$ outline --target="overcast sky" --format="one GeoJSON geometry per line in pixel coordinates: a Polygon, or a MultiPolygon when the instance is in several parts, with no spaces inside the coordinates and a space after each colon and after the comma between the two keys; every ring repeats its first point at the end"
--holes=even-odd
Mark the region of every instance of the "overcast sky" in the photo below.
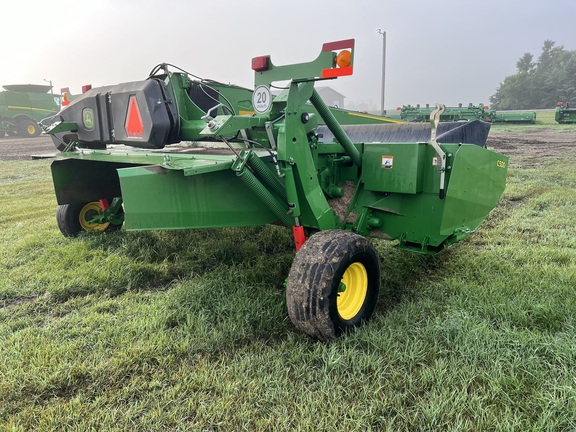
{"type": "Polygon", "coordinates": [[[354,75],[324,83],[346,96],[345,105],[366,109],[380,109],[382,70],[382,37],[376,30],[382,28],[387,35],[386,78],[386,107],[392,109],[403,104],[444,103],[448,105],[488,103],[501,81],[515,72],[516,61],[526,52],[539,55],[544,40],[550,39],[570,50],[576,50],[576,0],[481,0],[411,0],[324,0],[292,1],[220,0],[215,2],[186,0],[49,0],[3,0],[0,29],[1,52],[0,85],[53,82],[55,91],[68,85],[73,93],[79,92],[83,83],[97,86],[144,79],[155,65],[162,62],[172,63],[202,77],[253,88],[252,57],[269,54],[276,65],[305,62],[315,59],[325,42],[352,38],[356,39],[354,75]]]}

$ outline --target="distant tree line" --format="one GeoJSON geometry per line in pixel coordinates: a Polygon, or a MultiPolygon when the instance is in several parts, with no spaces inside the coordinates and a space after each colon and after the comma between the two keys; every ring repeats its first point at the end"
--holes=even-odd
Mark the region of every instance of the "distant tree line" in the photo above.
{"type": "Polygon", "coordinates": [[[566,51],[563,46],[557,46],[554,41],[546,40],[542,48],[542,52],[535,63],[533,54],[526,53],[516,62],[517,74],[506,77],[490,100],[492,108],[504,110],[509,109],[537,109],[554,108],[559,101],[570,101],[576,103],[576,51],[566,51]]]}

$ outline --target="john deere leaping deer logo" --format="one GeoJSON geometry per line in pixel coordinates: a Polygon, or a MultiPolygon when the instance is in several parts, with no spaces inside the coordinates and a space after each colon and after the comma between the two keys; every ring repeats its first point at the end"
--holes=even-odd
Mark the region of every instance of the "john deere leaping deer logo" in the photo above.
{"type": "Polygon", "coordinates": [[[83,121],[83,126],[88,130],[92,130],[94,127],[94,114],[92,109],[90,108],[85,108],[82,115],[83,121]]]}

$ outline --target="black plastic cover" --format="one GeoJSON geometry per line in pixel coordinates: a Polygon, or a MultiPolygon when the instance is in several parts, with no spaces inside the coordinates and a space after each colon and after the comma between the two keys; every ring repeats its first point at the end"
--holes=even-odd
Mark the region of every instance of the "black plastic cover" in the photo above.
{"type": "Polygon", "coordinates": [[[164,82],[156,79],[125,83],[117,85],[95,88],[85,93],[76,99],[59,113],[60,118],[65,122],[75,122],[78,127],[76,133],[80,147],[100,148],[111,143],[119,143],[142,148],[159,149],[168,144],[179,142],[179,118],[177,109],[170,97],[164,82]]]}
{"type": "MultiPolygon", "coordinates": [[[[219,94],[211,87],[198,82],[193,81],[188,91],[189,96],[192,101],[202,110],[206,113],[217,104],[219,103],[219,94]]],[[[215,113],[211,114],[214,116],[215,113]]]]}
{"type": "MultiPolygon", "coordinates": [[[[346,125],[341,126],[354,143],[375,143],[429,142],[431,135],[431,127],[429,123],[406,123],[403,124],[346,125]]],[[[491,124],[478,120],[466,122],[451,122],[439,123],[437,130],[437,143],[466,143],[485,147],[491,124]]],[[[319,126],[317,132],[323,135],[320,142],[333,142],[334,138],[327,126],[319,126]]]]}

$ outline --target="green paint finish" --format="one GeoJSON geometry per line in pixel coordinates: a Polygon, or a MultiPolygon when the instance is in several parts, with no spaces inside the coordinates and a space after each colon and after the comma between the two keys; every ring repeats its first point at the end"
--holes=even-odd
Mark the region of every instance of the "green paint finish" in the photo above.
{"type": "Polygon", "coordinates": [[[313,86],[299,86],[292,82],[286,102],[284,126],[278,131],[278,160],[282,162],[286,179],[287,198],[289,205],[294,207],[294,216],[301,216],[301,223],[305,226],[317,229],[331,229],[336,228],[338,221],[335,214],[329,205],[319,181],[317,169],[317,157],[311,148],[306,128],[302,121],[302,106],[299,102],[302,98],[302,91],[308,97],[312,94],[313,86]]]}
{"type": "Polygon", "coordinates": [[[203,136],[219,135],[220,136],[233,135],[239,130],[257,127],[264,127],[266,119],[261,117],[238,116],[226,115],[217,116],[212,122],[211,122],[201,131],[200,135],[203,136]]]}
{"type": "MultiPolygon", "coordinates": [[[[346,229],[365,235],[398,240],[400,247],[427,253],[433,253],[473,232],[498,201],[504,189],[507,164],[506,157],[471,144],[440,144],[447,155],[445,177],[447,194],[441,199],[438,156],[431,145],[424,143],[371,143],[353,142],[340,125],[342,121],[321,101],[314,89],[316,78],[339,72],[334,68],[334,48],[340,47],[340,43],[327,45],[316,60],[301,65],[274,66],[271,61],[267,70],[255,73],[256,86],[283,80],[292,80],[261,115],[253,115],[251,102],[252,90],[210,82],[210,89],[180,73],[167,73],[163,78],[178,108],[179,129],[173,131],[180,140],[206,139],[233,142],[239,153],[223,156],[172,150],[169,146],[157,151],[113,149],[95,150],[74,148],[60,154],[66,159],[53,162],[53,176],[59,203],[122,196],[128,229],[135,230],[254,226],[281,221],[285,226],[299,223],[309,230],[346,229]],[[317,131],[317,124],[326,123],[338,143],[320,143],[317,131]]],[[[70,130],[71,120],[60,127],[70,130]]],[[[89,126],[90,118],[84,118],[84,126],[89,126]]]]}
{"type": "Polygon", "coordinates": [[[199,175],[185,176],[182,171],[169,170],[156,166],[147,166],[122,169],[118,170],[126,218],[125,222],[127,230],[143,230],[253,226],[257,226],[275,222],[278,218],[238,179],[233,171],[227,170],[199,175]]]}
{"type": "Polygon", "coordinates": [[[355,224],[355,229],[368,235],[381,236],[377,230],[370,230],[375,224],[385,236],[401,240],[399,246],[428,252],[435,252],[446,244],[459,240],[475,230],[488,213],[496,206],[504,189],[508,161],[507,157],[474,145],[445,144],[441,147],[449,154],[446,195],[444,199],[439,198],[439,170],[433,164],[434,152],[431,146],[416,144],[375,144],[366,148],[365,160],[376,159],[380,152],[394,159],[394,168],[380,168],[381,176],[372,177],[377,164],[370,161],[363,174],[364,184],[354,211],[359,214],[355,224]],[[405,175],[392,172],[397,169],[406,169],[405,175]],[[370,222],[370,218],[377,219],[380,223],[370,222]]]}
{"type": "Polygon", "coordinates": [[[490,115],[489,121],[493,123],[509,123],[518,124],[520,123],[535,124],[537,117],[536,112],[500,112],[492,111],[490,115]]]}
{"type": "Polygon", "coordinates": [[[298,64],[277,66],[269,59],[268,63],[269,65],[266,71],[255,73],[255,87],[262,85],[269,85],[274,82],[289,80],[298,81],[311,81],[322,76],[322,70],[334,67],[335,54],[331,51],[322,51],[316,59],[310,62],[298,64]]]}
{"type": "Polygon", "coordinates": [[[446,197],[446,202],[441,227],[441,233],[447,235],[451,234],[458,229],[468,227],[473,231],[497,204],[504,190],[508,162],[508,158],[499,154],[471,145],[463,145],[456,149],[446,197]]]}
{"type": "Polygon", "coordinates": [[[0,118],[13,119],[20,116],[25,116],[35,121],[39,121],[46,117],[56,114],[60,108],[60,96],[49,93],[51,86],[37,85],[30,84],[28,85],[6,85],[2,87],[6,90],[0,91],[0,118]]]}
{"type": "Polygon", "coordinates": [[[555,121],[561,124],[569,124],[576,123],[576,108],[570,107],[571,103],[559,103],[555,110],[555,121]]]}
{"type": "Polygon", "coordinates": [[[366,144],[363,156],[363,178],[366,189],[373,191],[405,193],[412,194],[422,192],[423,186],[423,168],[425,163],[426,143],[400,143],[399,144],[377,145],[366,144]]]}
{"type": "Polygon", "coordinates": [[[202,154],[196,155],[189,154],[149,152],[148,151],[96,150],[82,149],[81,151],[67,152],[58,154],[58,159],[68,159],[87,160],[105,163],[115,163],[135,165],[157,165],[169,170],[174,170],[183,171],[184,175],[193,175],[207,173],[231,168],[235,156],[231,155],[206,155],[202,154]]]}
{"type": "Polygon", "coordinates": [[[54,134],[62,132],[67,132],[76,130],[78,126],[75,122],[59,122],[61,123],[56,123],[48,127],[46,133],[50,134],[54,134]]]}
{"type": "Polygon", "coordinates": [[[336,119],[327,106],[315,90],[311,95],[310,99],[312,103],[324,120],[327,126],[339,143],[343,146],[347,153],[356,165],[360,166],[362,162],[362,157],[360,153],[356,148],[350,139],[343,130],[341,126],[336,119]]]}

